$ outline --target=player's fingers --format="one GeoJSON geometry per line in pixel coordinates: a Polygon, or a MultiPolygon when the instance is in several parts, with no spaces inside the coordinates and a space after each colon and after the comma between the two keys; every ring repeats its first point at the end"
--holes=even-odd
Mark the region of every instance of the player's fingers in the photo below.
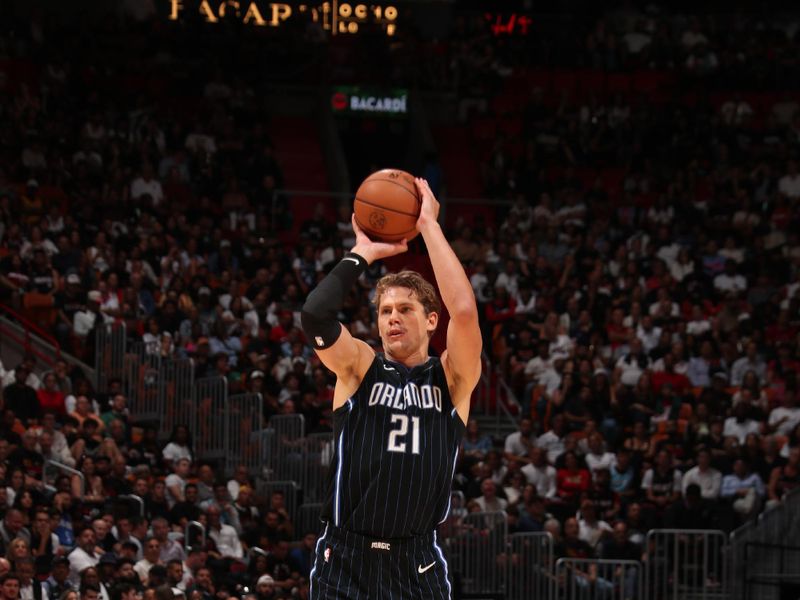
{"type": "Polygon", "coordinates": [[[432,196],[433,196],[433,194],[429,184],[426,179],[422,178],[418,178],[421,187],[428,193],[432,196]]]}
{"type": "Polygon", "coordinates": [[[415,185],[417,188],[420,198],[424,198],[424,194],[425,192],[423,187],[420,181],[420,178],[416,177],[415,176],[414,181],[415,185]]]}
{"type": "Polygon", "coordinates": [[[353,229],[357,236],[360,235],[365,235],[361,228],[359,226],[356,220],[355,214],[354,212],[351,216],[351,222],[353,229]]]}

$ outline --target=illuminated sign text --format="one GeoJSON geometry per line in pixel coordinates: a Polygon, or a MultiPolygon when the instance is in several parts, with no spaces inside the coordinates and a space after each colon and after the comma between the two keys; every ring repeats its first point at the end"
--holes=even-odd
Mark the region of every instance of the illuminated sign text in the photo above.
{"type": "Polygon", "coordinates": [[[379,25],[389,37],[395,34],[399,15],[397,7],[390,5],[366,4],[356,4],[334,0],[317,4],[257,1],[251,0],[166,0],[169,4],[168,20],[177,21],[188,11],[195,11],[208,23],[216,23],[229,17],[239,20],[244,24],[265,27],[278,27],[290,19],[306,17],[319,24],[333,35],[358,33],[360,27],[370,24],[379,25]]]}

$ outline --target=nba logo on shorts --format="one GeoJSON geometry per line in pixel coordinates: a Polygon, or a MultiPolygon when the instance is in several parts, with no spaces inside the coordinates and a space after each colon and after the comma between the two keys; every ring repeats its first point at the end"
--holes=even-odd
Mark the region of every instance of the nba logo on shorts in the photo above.
{"type": "Polygon", "coordinates": [[[329,560],[331,553],[331,548],[329,547],[327,547],[324,552],[324,560],[326,563],[330,561],[329,560]]]}

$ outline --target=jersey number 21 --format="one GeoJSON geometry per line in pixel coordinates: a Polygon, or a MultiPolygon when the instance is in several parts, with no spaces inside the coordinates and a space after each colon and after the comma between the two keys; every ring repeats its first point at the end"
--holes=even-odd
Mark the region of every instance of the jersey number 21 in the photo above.
{"type": "MultiPolygon", "coordinates": [[[[407,448],[406,437],[408,433],[409,425],[409,417],[403,414],[393,413],[390,420],[393,427],[389,434],[387,451],[405,453],[407,448]]],[[[410,418],[412,427],[411,438],[411,452],[416,455],[420,454],[420,419],[417,415],[410,418]]]]}

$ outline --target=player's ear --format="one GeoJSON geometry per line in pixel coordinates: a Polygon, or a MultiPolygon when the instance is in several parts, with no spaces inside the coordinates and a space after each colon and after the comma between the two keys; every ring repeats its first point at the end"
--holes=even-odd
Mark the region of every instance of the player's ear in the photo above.
{"type": "Polygon", "coordinates": [[[432,335],[436,328],[438,324],[439,317],[438,313],[434,312],[430,312],[427,316],[426,330],[428,331],[429,335],[432,335]]]}

